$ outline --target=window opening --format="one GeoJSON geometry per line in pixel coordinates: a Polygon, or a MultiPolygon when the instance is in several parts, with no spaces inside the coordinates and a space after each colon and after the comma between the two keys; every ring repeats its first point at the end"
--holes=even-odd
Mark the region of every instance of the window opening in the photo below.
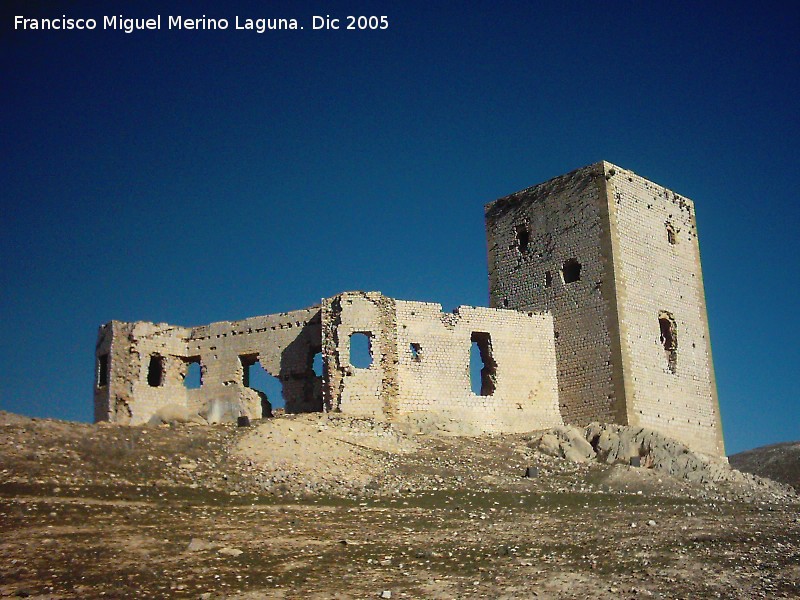
{"type": "Polygon", "coordinates": [[[676,324],[672,315],[666,311],[661,311],[659,314],[660,342],[664,349],[667,359],[668,368],[671,373],[675,373],[677,365],[677,337],[676,324]]]}
{"type": "Polygon", "coordinates": [[[313,357],[312,362],[312,369],[317,377],[322,377],[323,373],[323,361],[322,352],[318,351],[313,357]]]}
{"type": "Polygon", "coordinates": [[[666,229],[668,242],[672,245],[675,245],[677,242],[677,237],[676,232],[673,226],[670,222],[666,222],[666,229]]]}
{"type": "Polygon", "coordinates": [[[369,368],[372,364],[373,360],[371,344],[371,333],[367,332],[355,332],[350,335],[350,363],[353,367],[360,368],[369,368]]]}
{"type": "Polygon", "coordinates": [[[161,355],[156,354],[151,355],[148,367],[147,380],[149,387],[159,387],[163,385],[164,375],[164,359],[161,355]]]}
{"type": "Polygon", "coordinates": [[[287,408],[292,412],[315,412],[323,410],[323,401],[322,384],[325,365],[321,345],[313,345],[308,348],[306,371],[302,374],[290,375],[293,379],[292,384],[292,401],[287,408]]]}
{"type": "Polygon", "coordinates": [[[410,343],[409,349],[411,354],[412,360],[417,361],[421,361],[421,355],[422,349],[420,343],[410,343]]]}
{"type": "Polygon", "coordinates": [[[98,356],[97,377],[97,387],[107,386],[109,381],[108,358],[108,354],[103,354],[98,356]]]}
{"type": "Polygon", "coordinates": [[[200,357],[191,357],[184,359],[186,364],[184,378],[184,386],[188,389],[199,389],[202,385],[202,374],[201,361],[200,357]]]}
{"type": "Polygon", "coordinates": [[[562,269],[562,278],[564,283],[567,284],[575,282],[580,280],[581,270],[581,264],[576,259],[572,258],[564,262],[562,269]]]}
{"type": "Polygon", "coordinates": [[[472,345],[470,355],[470,381],[472,392],[477,395],[486,396],[493,395],[496,385],[496,370],[497,364],[493,358],[491,338],[489,333],[483,332],[473,332],[471,336],[472,345]]]}
{"type": "Polygon", "coordinates": [[[515,231],[517,243],[517,248],[520,253],[524,253],[528,250],[530,239],[530,234],[525,224],[515,225],[515,231]]]}
{"type": "Polygon", "coordinates": [[[545,287],[548,288],[552,287],[552,282],[553,278],[552,276],[552,272],[546,270],[545,275],[545,287]]]}
{"type": "Polygon", "coordinates": [[[285,401],[283,397],[283,387],[280,380],[266,371],[258,358],[258,354],[240,355],[240,359],[243,369],[243,385],[257,392],[261,399],[262,417],[268,417],[272,415],[272,410],[279,408],[285,408],[285,401]]]}

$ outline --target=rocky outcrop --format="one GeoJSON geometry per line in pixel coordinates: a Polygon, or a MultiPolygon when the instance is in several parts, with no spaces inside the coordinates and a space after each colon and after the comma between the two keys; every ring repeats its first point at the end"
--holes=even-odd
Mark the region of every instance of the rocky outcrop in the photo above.
{"type": "Polygon", "coordinates": [[[786,494],[791,491],[787,486],[733,469],[725,460],[696,453],[683,444],[656,431],[645,428],[610,424],[592,423],[582,429],[570,426],[558,427],[541,432],[530,440],[529,447],[545,454],[579,462],[597,461],[609,464],[621,464],[654,470],[676,478],[699,484],[714,483],[745,484],[749,486],[773,488],[786,494]]]}

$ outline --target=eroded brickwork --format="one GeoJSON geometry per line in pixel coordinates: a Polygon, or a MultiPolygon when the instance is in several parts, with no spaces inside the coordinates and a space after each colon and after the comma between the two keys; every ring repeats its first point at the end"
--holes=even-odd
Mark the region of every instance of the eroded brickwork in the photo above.
{"type": "Polygon", "coordinates": [[[579,424],[600,421],[648,426],[680,440],[701,453],[724,455],[711,354],[693,202],[619,167],[602,161],[496,201],[486,206],[491,302],[493,306],[552,311],[555,327],[561,413],[566,422],[579,424]]]}
{"type": "Polygon", "coordinates": [[[488,237],[490,294],[490,306],[551,312],[554,319],[559,395],[561,415],[567,423],[584,424],[592,420],[604,422],[625,422],[613,376],[612,344],[613,316],[610,305],[613,294],[607,247],[603,243],[604,232],[602,176],[596,166],[590,166],[498,200],[488,205],[485,212],[488,237]]]}
{"type": "Polygon", "coordinates": [[[326,407],[333,411],[354,414],[395,416],[397,408],[397,363],[395,355],[396,338],[395,315],[395,300],[376,292],[348,292],[323,301],[323,335],[322,342],[326,380],[323,393],[326,407]],[[351,341],[354,334],[364,335],[368,338],[372,364],[365,368],[353,367],[351,353],[351,341]]]}
{"type": "Polygon", "coordinates": [[[185,404],[186,389],[183,385],[186,365],[182,359],[187,356],[185,340],[190,333],[190,329],[171,325],[140,322],[130,323],[113,321],[100,328],[96,350],[97,379],[95,389],[95,420],[135,424],[145,421],[160,408],[176,398],[180,398],[180,403],[185,404]],[[163,378],[161,389],[153,388],[147,384],[150,360],[159,357],[162,361],[160,368],[163,378]],[[100,372],[105,362],[105,374],[100,372]],[[101,386],[104,376],[106,385],[101,386]]]}
{"type": "Polygon", "coordinates": [[[433,411],[472,423],[484,431],[523,431],[560,424],[557,396],[552,321],[550,315],[463,306],[451,313],[442,313],[441,305],[393,300],[377,292],[347,292],[323,301],[320,308],[192,328],[148,323],[110,323],[100,328],[97,351],[96,419],[135,424],[145,422],[165,406],[182,406],[212,421],[236,419],[240,414],[259,419],[268,407],[262,394],[246,385],[245,367],[256,360],[281,380],[287,412],[330,411],[392,419],[403,413],[433,411]],[[474,341],[486,363],[480,394],[471,390],[470,356],[474,341]],[[354,336],[365,336],[369,342],[369,365],[355,366],[350,345],[354,336]],[[184,380],[189,362],[199,362],[202,368],[202,386],[186,390],[184,380]],[[311,364],[317,351],[323,356],[323,377],[316,377],[311,364]]]}
{"type": "Polygon", "coordinates": [[[704,293],[694,206],[692,201],[619,167],[605,163],[612,233],[615,240],[614,263],[617,285],[617,296],[629,423],[652,428],[683,441],[697,451],[713,454],[724,454],[704,293]]]}
{"type": "Polygon", "coordinates": [[[257,361],[281,382],[287,412],[334,411],[392,419],[404,413],[435,412],[475,423],[486,431],[521,431],[546,428],[564,422],[583,425],[593,421],[647,426],[679,439],[698,452],[724,455],[708,328],[693,202],[620,168],[603,161],[492,202],[485,209],[489,254],[490,308],[462,307],[445,314],[439,304],[395,300],[376,292],[345,292],[304,310],[191,328],[163,324],[111,322],[100,328],[96,352],[95,419],[140,424],[168,405],[182,406],[212,421],[267,416],[271,406],[263,393],[249,387],[248,367],[257,361]],[[201,365],[202,386],[188,390],[183,381],[192,362],[201,365]],[[365,365],[355,365],[353,347],[355,339],[366,340],[368,359],[365,365]],[[469,355],[477,350],[483,366],[479,382],[471,381],[469,355]],[[315,354],[322,354],[322,376],[313,371],[315,354]]]}
{"type": "Polygon", "coordinates": [[[245,386],[245,368],[257,360],[268,373],[280,379],[288,412],[318,411],[322,409],[321,380],[313,371],[314,354],[320,351],[320,321],[319,306],[308,309],[192,328],[140,322],[132,323],[111,322],[100,328],[96,354],[97,376],[95,391],[95,419],[135,424],[148,421],[160,408],[170,405],[186,407],[212,421],[229,420],[240,415],[260,418],[270,407],[263,393],[245,386]],[[189,363],[200,364],[202,382],[199,388],[189,389],[184,385],[189,363]],[[105,361],[107,372],[107,384],[102,386],[101,367],[105,361]]]}
{"type": "Polygon", "coordinates": [[[548,314],[463,306],[450,313],[443,313],[440,304],[397,301],[397,346],[399,386],[401,393],[398,404],[401,411],[436,411],[477,424],[487,431],[526,431],[554,426],[562,422],[558,408],[555,354],[552,317],[548,314]],[[491,362],[490,370],[485,375],[490,389],[475,394],[472,390],[469,365],[473,339],[485,345],[486,360],[491,362]]]}
{"type": "Polygon", "coordinates": [[[327,359],[325,397],[331,409],[353,414],[394,416],[398,414],[422,411],[435,412],[473,423],[486,431],[524,431],[559,424],[552,325],[549,315],[473,307],[460,307],[451,313],[443,313],[440,304],[394,300],[377,293],[347,292],[323,302],[323,352],[327,359]],[[480,340],[491,366],[486,375],[492,390],[476,394],[471,389],[470,360],[473,338],[480,340]],[[350,339],[356,334],[367,334],[371,340],[372,362],[367,368],[357,368],[350,359],[350,339]]]}

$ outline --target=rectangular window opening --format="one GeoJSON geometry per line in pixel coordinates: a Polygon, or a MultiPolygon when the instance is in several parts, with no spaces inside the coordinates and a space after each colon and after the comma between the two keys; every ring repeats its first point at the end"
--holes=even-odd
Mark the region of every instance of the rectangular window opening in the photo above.
{"type": "Polygon", "coordinates": [[[471,388],[474,394],[482,396],[492,396],[496,387],[496,376],[497,364],[493,357],[491,338],[490,334],[486,332],[473,332],[471,336],[470,369],[470,378],[471,388]]]}
{"type": "Polygon", "coordinates": [[[674,245],[677,243],[677,235],[673,225],[669,222],[667,222],[666,225],[667,237],[669,244],[674,245]]]}
{"type": "Polygon", "coordinates": [[[203,371],[201,363],[201,359],[198,355],[194,357],[189,357],[184,359],[185,364],[184,381],[183,379],[184,386],[188,389],[199,389],[202,385],[203,381],[203,371]]]}
{"type": "Polygon", "coordinates": [[[677,365],[677,348],[678,348],[676,323],[672,314],[666,311],[660,311],[659,316],[660,342],[664,350],[667,360],[667,366],[670,373],[676,373],[677,365]]]}
{"type": "Polygon", "coordinates": [[[517,248],[520,253],[526,253],[528,249],[530,241],[530,232],[525,224],[520,224],[515,226],[516,244],[517,248]]]}
{"type": "Polygon", "coordinates": [[[582,265],[575,258],[571,258],[564,262],[561,273],[563,282],[567,284],[579,281],[581,277],[581,271],[582,265]]]}
{"type": "Polygon", "coordinates": [[[421,358],[422,349],[420,343],[410,343],[409,349],[411,354],[412,360],[419,362],[421,358]]]}
{"type": "Polygon", "coordinates": [[[242,385],[245,387],[251,387],[250,374],[251,369],[258,360],[258,354],[247,354],[245,355],[240,355],[239,359],[242,366],[242,385]]]}
{"type": "Polygon", "coordinates": [[[164,379],[164,357],[158,354],[153,354],[150,358],[148,366],[147,377],[147,382],[150,387],[159,387],[163,385],[164,379]]]}
{"type": "Polygon", "coordinates": [[[349,338],[350,345],[349,362],[353,367],[365,369],[370,367],[373,363],[371,332],[353,332],[349,338]]]}
{"type": "Polygon", "coordinates": [[[109,381],[108,354],[102,354],[98,356],[97,363],[97,387],[103,387],[108,385],[109,381]]]}

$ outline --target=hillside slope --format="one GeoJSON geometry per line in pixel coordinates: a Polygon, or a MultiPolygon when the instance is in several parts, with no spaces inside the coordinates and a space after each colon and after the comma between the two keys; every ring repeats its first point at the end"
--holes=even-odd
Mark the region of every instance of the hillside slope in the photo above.
{"type": "Polygon", "coordinates": [[[797,496],[779,486],[748,476],[723,477],[701,466],[678,479],[658,467],[663,456],[652,454],[652,468],[607,462],[629,446],[647,443],[654,453],[658,438],[604,425],[607,435],[585,450],[581,463],[552,455],[576,445],[575,429],[506,436],[464,436],[460,424],[423,418],[396,425],[335,415],[297,415],[265,420],[248,427],[179,424],[144,427],[94,425],[28,418],[0,413],[0,597],[73,598],[200,598],[206,600],[272,598],[571,598],[800,597],[800,506],[797,496]]]}
{"type": "Polygon", "coordinates": [[[761,447],[729,456],[730,465],[740,471],[749,473],[793,486],[796,490],[800,491],[800,442],[789,442],[761,447]]]}

